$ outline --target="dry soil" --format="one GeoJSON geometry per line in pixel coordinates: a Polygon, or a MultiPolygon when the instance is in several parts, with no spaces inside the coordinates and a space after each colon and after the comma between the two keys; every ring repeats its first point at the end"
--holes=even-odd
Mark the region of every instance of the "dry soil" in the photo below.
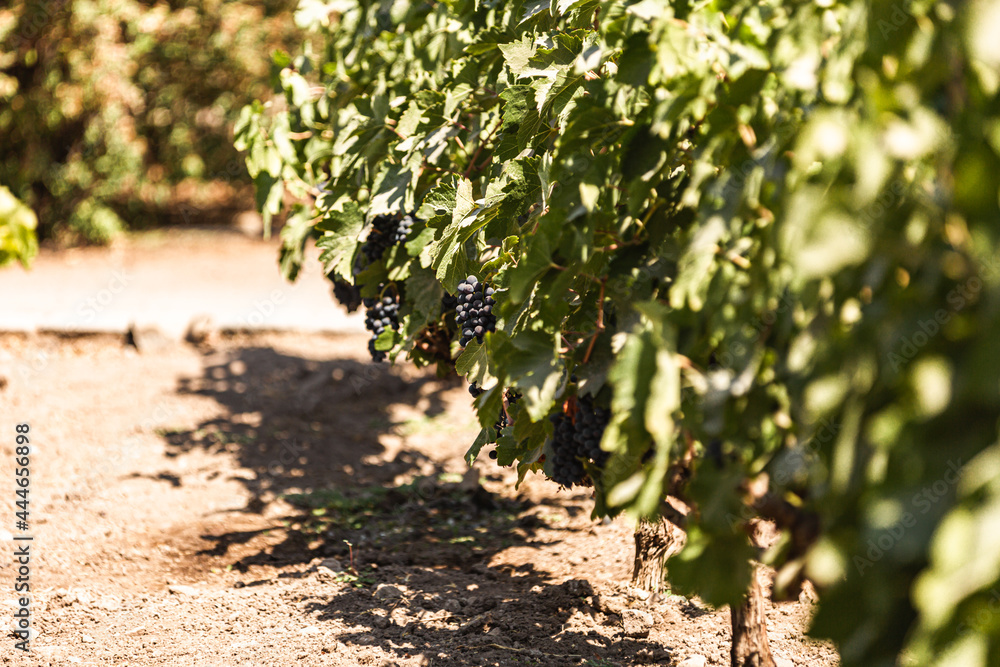
{"type": "MultiPolygon", "coordinates": [[[[4,636],[3,663],[21,665],[233,666],[238,665],[674,665],[702,655],[707,665],[728,665],[729,612],[670,594],[648,599],[627,587],[633,552],[628,521],[594,522],[587,490],[564,491],[542,478],[530,478],[515,492],[512,473],[483,456],[471,476],[462,456],[476,432],[466,386],[407,366],[376,365],[367,360],[366,337],[264,333],[212,335],[200,346],[168,342],[140,354],[120,336],[0,335],[0,497],[4,497],[0,537],[12,552],[12,534],[30,534],[33,638],[30,654],[14,650],[14,638],[4,636]],[[14,424],[29,423],[32,441],[29,531],[14,529],[14,424]]],[[[818,667],[838,664],[833,649],[802,637],[813,607],[808,600],[769,605],[767,616],[774,652],[787,665],[818,667]]],[[[15,565],[0,558],[5,624],[13,610],[15,565]]]]}

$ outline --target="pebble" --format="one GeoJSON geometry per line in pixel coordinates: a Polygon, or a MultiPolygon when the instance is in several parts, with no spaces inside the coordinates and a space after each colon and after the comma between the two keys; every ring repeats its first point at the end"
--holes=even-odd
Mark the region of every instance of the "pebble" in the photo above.
{"type": "Polygon", "coordinates": [[[450,598],[445,600],[443,607],[445,610],[451,613],[456,614],[461,612],[462,606],[458,599],[450,598]]]}
{"type": "Polygon", "coordinates": [[[132,344],[140,353],[153,353],[161,351],[170,346],[172,342],[170,338],[161,330],[155,326],[137,326],[133,324],[129,326],[128,335],[128,342],[132,344]]]}
{"type": "Polygon", "coordinates": [[[202,314],[195,316],[189,323],[185,335],[185,340],[192,344],[199,344],[203,343],[209,338],[216,328],[210,315],[202,314]]]}
{"type": "Polygon", "coordinates": [[[338,572],[343,571],[343,567],[342,562],[334,558],[326,558],[321,561],[319,565],[328,569],[334,572],[338,572]]]}
{"type": "Polygon", "coordinates": [[[626,604],[624,600],[616,596],[605,596],[595,595],[592,601],[592,606],[607,613],[620,615],[623,611],[626,604]]]}
{"type": "Polygon", "coordinates": [[[470,619],[461,625],[458,630],[459,633],[466,633],[471,632],[485,625],[487,619],[486,619],[484,614],[480,614],[470,619]]]}
{"type": "MultiPolygon", "coordinates": [[[[577,579],[573,579],[565,582],[566,591],[571,595],[581,597],[590,594],[592,591],[590,584],[585,580],[577,579]]],[[[533,587],[532,591],[535,592],[533,587]]]]}
{"type": "Polygon", "coordinates": [[[171,593],[180,595],[195,596],[199,594],[199,590],[191,586],[179,585],[169,585],[167,590],[171,593]]]}
{"type": "Polygon", "coordinates": [[[700,655],[693,655],[680,662],[677,667],[705,667],[707,661],[705,657],[700,655]]]}
{"type": "Polygon", "coordinates": [[[793,661],[789,659],[776,656],[772,656],[776,667],[796,667],[793,661]]]}
{"type": "Polygon", "coordinates": [[[652,615],[646,611],[634,609],[624,609],[622,612],[622,623],[625,635],[634,638],[647,637],[654,623],[652,615]]]}
{"type": "Polygon", "coordinates": [[[91,636],[85,634],[81,636],[81,641],[84,643],[94,643],[97,641],[91,636]]]}
{"type": "Polygon", "coordinates": [[[388,584],[380,584],[376,589],[373,596],[380,599],[388,599],[399,598],[403,596],[403,592],[399,587],[388,584]]]}
{"type": "Polygon", "coordinates": [[[651,594],[649,591],[635,587],[629,586],[627,592],[629,596],[644,601],[650,598],[651,594]]]}
{"type": "Polygon", "coordinates": [[[64,600],[67,605],[78,604],[85,607],[91,606],[94,600],[93,596],[88,591],[82,590],[73,591],[71,590],[64,600]]]}
{"type": "Polygon", "coordinates": [[[116,611],[120,609],[122,605],[122,599],[109,595],[105,595],[94,605],[98,608],[107,611],[116,611]]]}

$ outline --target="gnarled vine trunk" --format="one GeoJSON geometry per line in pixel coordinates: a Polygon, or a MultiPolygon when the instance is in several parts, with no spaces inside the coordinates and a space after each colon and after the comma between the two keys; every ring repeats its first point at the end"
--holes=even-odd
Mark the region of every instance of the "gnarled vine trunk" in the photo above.
{"type": "Polygon", "coordinates": [[[641,520],[634,531],[635,549],[635,554],[632,577],[632,585],[640,589],[656,593],[660,591],[664,577],[666,557],[671,545],[664,526],[665,520],[653,521],[641,520]]]}
{"type": "MultiPolygon", "coordinates": [[[[683,548],[686,542],[686,512],[669,502],[663,505],[664,516],[655,521],[641,520],[634,531],[635,555],[632,576],[632,585],[640,589],[656,593],[662,589],[666,568],[666,561],[683,548]]],[[[763,590],[759,581],[761,569],[756,567],[745,599],[742,604],[731,609],[732,634],[731,667],[775,667],[766,630],[766,621],[763,590]]]]}
{"type": "Polygon", "coordinates": [[[771,653],[766,630],[766,618],[764,608],[764,596],[759,581],[760,568],[755,568],[746,598],[742,604],[731,608],[732,630],[731,667],[776,667],[771,653]]]}
{"type": "Polygon", "coordinates": [[[662,517],[655,521],[641,520],[634,531],[635,553],[632,577],[632,585],[640,589],[656,593],[661,590],[666,568],[666,560],[681,550],[686,542],[686,534],[683,528],[686,516],[671,506],[665,513],[671,518],[662,517]]]}

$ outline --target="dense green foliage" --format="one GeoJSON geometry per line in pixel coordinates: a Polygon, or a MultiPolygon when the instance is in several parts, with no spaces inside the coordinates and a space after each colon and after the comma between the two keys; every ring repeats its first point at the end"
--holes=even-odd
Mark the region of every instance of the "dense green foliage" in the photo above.
{"type": "Polygon", "coordinates": [[[551,474],[553,424],[573,420],[583,402],[612,410],[600,446],[610,455],[604,466],[580,459],[595,487],[596,513],[655,514],[669,491],[691,503],[687,548],[670,563],[671,584],[715,603],[734,602],[746,588],[754,553],[743,529],[747,519],[778,506],[787,531],[766,559],[778,569],[778,591],[806,575],[822,590],[814,633],[837,640],[845,665],[1000,665],[1000,353],[1000,74],[1000,44],[991,33],[1000,20],[1000,3],[719,1],[711,3],[575,0],[301,1],[298,20],[324,37],[323,50],[307,49],[279,75],[288,109],[271,114],[260,104],[245,109],[237,131],[265,213],[276,213],[288,195],[300,198],[283,232],[282,270],[294,279],[306,243],[315,238],[332,279],[359,284],[365,297],[390,284],[401,286],[400,328],[379,335],[377,349],[427,363],[418,342],[428,330],[447,331],[441,298],[469,274],[496,287],[498,329],[460,350],[454,329],[450,345],[458,372],[487,390],[475,399],[483,431],[468,456],[498,437],[497,463],[551,474]],[[354,275],[358,247],[375,215],[415,211],[421,221],[406,240],[354,275]],[[498,434],[493,427],[502,408],[511,422],[498,434]],[[690,477],[675,474],[691,453],[690,477]],[[509,388],[523,395],[515,404],[502,399],[509,388]]]}
{"type": "Polygon", "coordinates": [[[41,234],[103,242],[125,226],[142,226],[161,213],[190,218],[202,207],[232,197],[234,189],[246,187],[245,169],[230,139],[236,112],[249,101],[267,94],[270,50],[298,42],[288,0],[150,2],[98,0],[59,2],[16,0],[0,9],[0,181],[38,212],[41,234]]]}

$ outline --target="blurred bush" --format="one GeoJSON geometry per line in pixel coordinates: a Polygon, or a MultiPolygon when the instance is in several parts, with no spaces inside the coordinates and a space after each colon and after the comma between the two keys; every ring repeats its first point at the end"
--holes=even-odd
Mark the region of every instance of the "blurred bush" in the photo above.
{"type": "Polygon", "coordinates": [[[300,43],[292,17],[295,0],[178,0],[170,2],[144,2],[136,0],[15,0],[0,12],[0,180],[39,214],[39,236],[65,242],[106,242],[124,228],[140,228],[168,222],[194,222],[244,196],[249,207],[253,205],[243,162],[231,144],[231,127],[241,106],[270,94],[271,53],[300,43]]]}
{"type": "Polygon", "coordinates": [[[25,205],[16,199],[7,188],[0,186],[0,268],[14,260],[20,261],[26,268],[37,251],[37,242],[35,236],[37,221],[34,213],[25,205]]]}

